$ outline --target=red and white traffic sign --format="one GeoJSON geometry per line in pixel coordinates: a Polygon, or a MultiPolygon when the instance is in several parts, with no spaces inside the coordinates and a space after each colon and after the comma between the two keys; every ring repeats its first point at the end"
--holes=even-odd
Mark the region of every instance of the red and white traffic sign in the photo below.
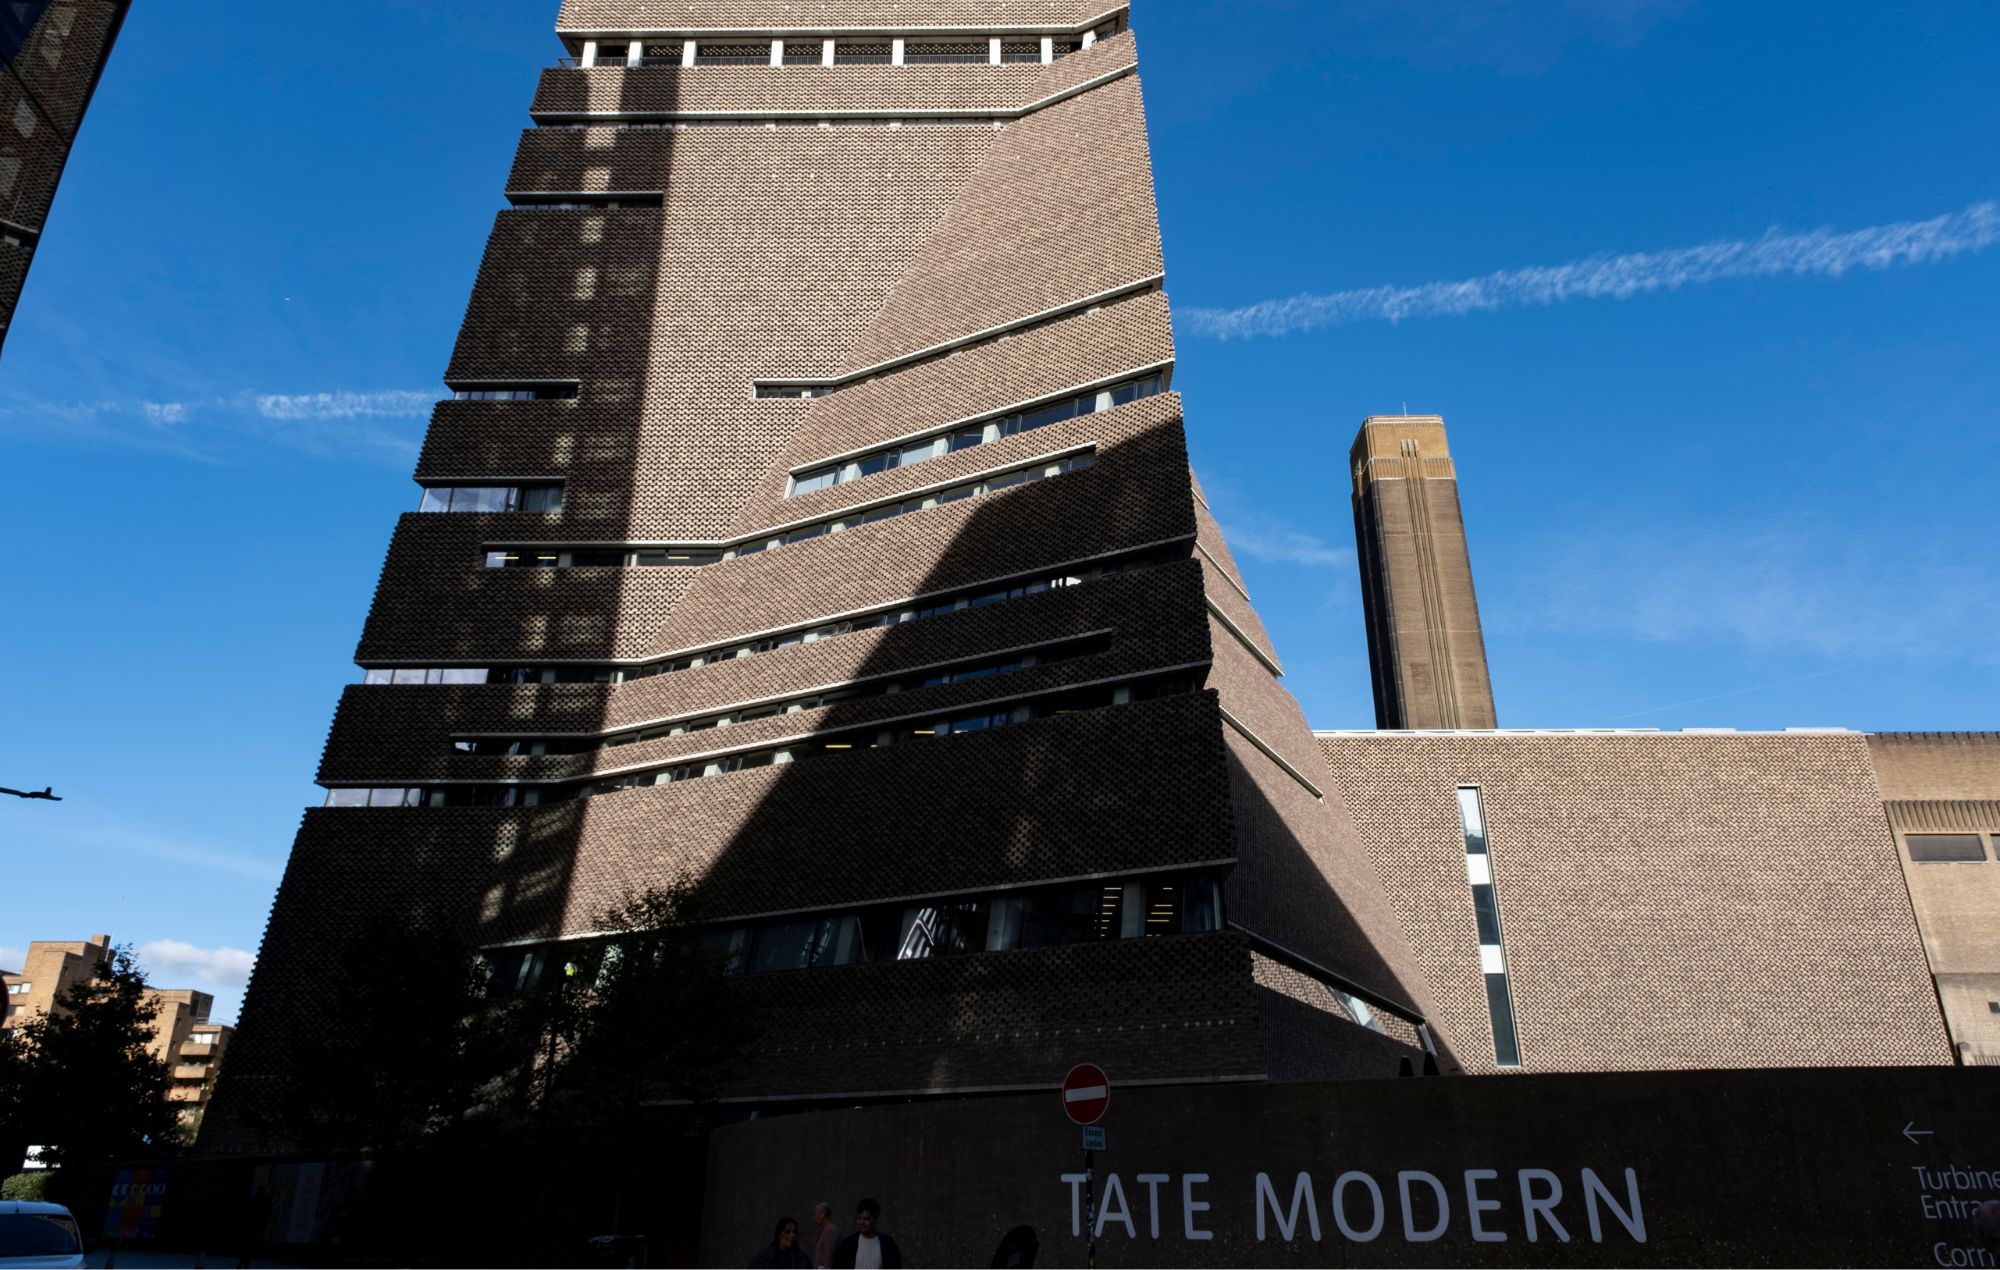
{"type": "Polygon", "coordinates": [[[1078,1064],[1067,1075],[1062,1085],[1062,1098],[1064,1113],[1075,1123],[1086,1126],[1094,1124],[1101,1120],[1108,1108],[1110,1092],[1108,1079],[1102,1069],[1093,1064],[1078,1064]]]}

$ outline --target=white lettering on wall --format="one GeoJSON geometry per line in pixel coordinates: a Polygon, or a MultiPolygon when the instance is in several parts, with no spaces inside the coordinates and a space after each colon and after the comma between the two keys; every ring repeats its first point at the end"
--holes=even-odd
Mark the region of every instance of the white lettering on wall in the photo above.
{"type": "Polygon", "coordinates": [[[1386,1206],[1381,1189],[1372,1177],[1365,1172],[1349,1171],[1341,1174],[1334,1183],[1331,1198],[1332,1214],[1336,1225],[1344,1237],[1353,1242],[1372,1242],[1382,1233],[1386,1222],[1386,1206]],[[1349,1219],[1345,1202],[1346,1188],[1358,1182],[1368,1192],[1373,1209],[1372,1222],[1363,1230],[1356,1229],[1349,1219]]]}
{"type": "Polygon", "coordinates": [[[1265,1207],[1267,1202],[1272,1216],[1277,1217],[1280,1236],[1287,1242],[1294,1240],[1301,1204],[1305,1208],[1311,1239],[1316,1242],[1321,1239],[1321,1230],[1310,1172],[1300,1172],[1296,1178],[1289,1211],[1280,1217],[1278,1209],[1278,1198],[1267,1173],[1259,1172],[1256,1177],[1256,1238],[1261,1242],[1266,1239],[1265,1207]]]}
{"type": "Polygon", "coordinates": [[[1519,1183],[1523,1209],[1526,1237],[1529,1242],[1539,1242],[1538,1213],[1553,1231],[1558,1240],[1565,1243],[1570,1242],[1570,1235],[1554,1212],[1564,1193],[1560,1178],[1551,1171],[1539,1169],[1524,1169],[1519,1174],[1519,1183]],[[1536,1181],[1546,1182],[1549,1189],[1545,1195],[1536,1195],[1533,1185],[1536,1181]]]}
{"type": "Polygon", "coordinates": [[[1635,1170],[1628,1168],[1624,1171],[1628,1196],[1629,1209],[1619,1205],[1616,1199],[1594,1171],[1586,1167],[1581,1172],[1584,1188],[1589,1231],[1594,1242],[1603,1242],[1598,1206],[1600,1198],[1636,1242],[1642,1244],[1647,1241],[1635,1170]]]}
{"type": "Polygon", "coordinates": [[[1106,1175],[1106,1183],[1103,1198],[1099,1206],[1094,1236],[1102,1238],[1107,1221],[1116,1220],[1123,1224],[1128,1238],[1137,1238],[1137,1231],[1129,1213],[1129,1209],[1118,1173],[1112,1172],[1106,1175]],[[1114,1201],[1117,1209],[1114,1215],[1113,1209],[1114,1201]]]}
{"type": "Polygon", "coordinates": [[[1136,1180],[1147,1187],[1148,1193],[1147,1205],[1150,1236],[1156,1240],[1160,1237],[1160,1220],[1159,1183],[1171,1181],[1171,1174],[1138,1174],[1136,1180]]]}
{"type": "Polygon", "coordinates": [[[1069,1185],[1072,1223],[1072,1237],[1080,1237],[1082,1224],[1081,1209],[1081,1187],[1087,1176],[1082,1173],[1067,1173],[1061,1175],[1061,1181],[1069,1185]]]}
{"type": "Polygon", "coordinates": [[[1426,1171],[1414,1170],[1398,1172],[1398,1184],[1402,1207],[1404,1235],[1409,1242],[1432,1242],[1442,1238],[1450,1223],[1450,1205],[1446,1189],[1440,1179],[1426,1171]],[[1419,1232],[1416,1228],[1411,1183],[1419,1179],[1434,1193],[1437,1209],[1436,1224],[1427,1231],[1419,1232]]]}
{"type": "Polygon", "coordinates": [[[1184,1237],[1191,1241],[1212,1240],[1214,1235],[1212,1230],[1198,1230],[1195,1225],[1195,1213],[1210,1210],[1211,1205],[1204,1201],[1194,1200],[1193,1189],[1196,1184],[1207,1184],[1210,1175],[1203,1173],[1193,1173],[1182,1176],[1182,1207],[1184,1219],[1184,1237]]]}
{"type": "Polygon", "coordinates": [[[1479,1190],[1480,1182],[1496,1180],[1499,1175],[1496,1170],[1475,1169],[1464,1172],[1464,1184],[1471,1230],[1475,1242],[1505,1242],[1509,1238],[1505,1232],[1487,1230],[1482,1223],[1481,1213],[1501,1210],[1502,1205],[1499,1201],[1483,1199],[1479,1190]]]}

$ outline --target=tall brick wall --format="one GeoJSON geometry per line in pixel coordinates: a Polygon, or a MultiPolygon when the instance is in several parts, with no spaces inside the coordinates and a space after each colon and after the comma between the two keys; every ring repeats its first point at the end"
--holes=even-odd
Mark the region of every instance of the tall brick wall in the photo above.
{"type": "Polygon", "coordinates": [[[1901,875],[1893,862],[1866,740],[1859,735],[1465,734],[1320,734],[1328,774],[1342,789],[1410,938],[1433,996],[1469,1070],[1493,1070],[1494,1050],[1455,792],[1463,784],[1481,788],[1525,1071],[1947,1063],[1951,1055],[1901,875]]]}
{"type": "MultiPolygon", "coordinates": [[[[476,946],[588,933],[627,891],[691,875],[718,921],[958,898],[1045,884],[1134,880],[1202,869],[1224,877],[1225,930],[751,976],[772,1028],[728,1096],[747,1100],[961,1090],[1050,1081],[1085,1052],[1128,1079],[1208,1081],[1389,1073],[1420,1045],[1426,989],[1344,806],[1303,774],[1317,761],[1310,735],[1189,473],[1180,397],[1168,391],[791,498],[789,474],[870,448],[1171,369],[1173,349],[1133,36],[1126,32],[1045,65],[562,68],[545,73],[506,191],[523,206],[498,213],[446,377],[456,385],[575,381],[574,400],[441,402],[417,468],[426,484],[563,480],[561,512],[505,515],[411,513],[397,524],[356,659],[364,666],[638,665],[865,614],[1057,577],[1074,585],[622,683],[354,686],[342,696],[319,776],[329,786],[560,781],[687,758],[720,745],[716,730],[562,757],[511,757],[452,748],[464,731],[583,736],[1090,635],[1088,652],[1003,675],[839,702],[729,727],[727,745],[779,744],[931,711],[1005,704],[1079,684],[1178,691],[1010,726],[534,807],[321,808],[307,812],[274,908],[206,1147],[251,1146],[241,1115],[282,1061],[283,1039],[326,1026],[312,999],[339,948],[374,915],[440,914],[476,946]],[[727,542],[1023,467],[1078,456],[1092,466],[715,564],[671,568],[485,569],[488,545],[727,542]],[[1332,981],[1387,1005],[1387,1024],[1370,1031],[1333,1004],[1332,981]],[[857,1056],[841,1039],[857,1019],[896,1033],[895,1046],[857,1056]],[[593,194],[659,195],[659,205],[543,210],[593,194]],[[834,381],[832,396],[759,397],[760,382],[834,381]],[[872,123],[798,124],[799,110],[882,112],[872,123]],[[1259,650],[1254,656],[1211,617],[1218,610],[1259,650]],[[978,125],[938,123],[939,111],[981,114],[978,125]]],[[[767,20],[796,26],[979,22],[1020,29],[1097,17],[1065,4],[744,6],[581,2],[564,9],[565,33],[662,33],[767,20]]]]}

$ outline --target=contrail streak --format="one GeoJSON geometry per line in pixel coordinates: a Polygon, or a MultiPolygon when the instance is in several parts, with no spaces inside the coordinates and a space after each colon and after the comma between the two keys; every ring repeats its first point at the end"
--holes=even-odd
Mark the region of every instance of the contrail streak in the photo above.
{"type": "Polygon", "coordinates": [[[2000,241],[2000,203],[1989,201],[1921,222],[1903,222],[1838,233],[1824,228],[1798,234],[1772,229],[1758,239],[1717,242],[1666,251],[1597,256],[1561,265],[1502,271],[1467,280],[1408,286],[1385,286],[1326,294],[1306,294],[1229,309],[1196,307],[1178,310],[1181,325],[1190,333],[1224,340],[1286,335],[1352,322],[1451,316],[1516,307],[1548,306],[1580,299],[1618,299],[1734,278],[1782,275],[1839,277],[1850,271],[1927,263],[1982,250],[2000,241]]]}

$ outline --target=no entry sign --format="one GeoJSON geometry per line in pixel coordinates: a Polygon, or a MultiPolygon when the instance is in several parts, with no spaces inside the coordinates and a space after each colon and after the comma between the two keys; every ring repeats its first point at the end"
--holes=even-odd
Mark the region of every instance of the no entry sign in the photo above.
{"type": "Polygon", "coordinates": [[[1086,1126],[1094,1124],[1103,1117],[1108,1107],[1110,1093],[1108,1079],[1102,1069],[1093,1064],[1079,1064],[1068,1073],[1062,1085],[1062,1101],[1065,1114],[1075,1123],[1086,1126]]]}

